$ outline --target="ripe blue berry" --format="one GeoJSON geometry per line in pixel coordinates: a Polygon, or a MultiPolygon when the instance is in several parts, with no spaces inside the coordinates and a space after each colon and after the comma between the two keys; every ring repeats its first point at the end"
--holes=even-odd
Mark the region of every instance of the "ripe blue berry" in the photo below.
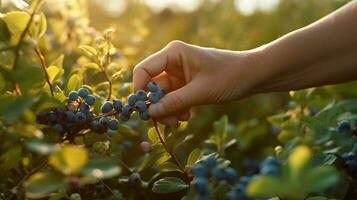
{"type": "Polygon", "coordinates": [[[349,121],[345,120],[343,120],[337,123],[337,127],[336,128],[337,132],[342,133],[347,132],[351,130],[351,123],[350,125],[349,121]]]}
{"type": "Polygon", "coordinates": [[[128,97],[128,103],[130,106],[134,106],[137,100],[138,100],[136,95],[134,94],[130,95],[128,97]]]}
{"type": "Polygon", "coordinates": [[[142,90],[138,90],[138,92],[137,90],[135,94],[137,98],[137,99],[141,101],[146,101],[148,99],[146,91],[142,90]]]}
{"type": "Polygon", "coordinates": [[[143,111],[145,112],[140,112],[139,115],[140,119],[144,120],[145,121],[150,119],[150,115],[149,115],[148,111],[143,111]]]}
{"type": "Polygon", "coordinates": [[[125,104],[122,109],[122,114],[126,115],[130,115],[132,111],[132,106],[128,104],[125,104]]]}
{"type": "Polygon", "coordinates": [[[164,90],[160,89],[158,92],[159,96],[160,99],[164,97],[166,94],[164,90]]]}
{"type": "Polygon", "coordinates": [[[106,117],[101,117],[99,121],[101,125],[106,126],[108,126],[110,122],[108,118],[106,117]]]}
{"type": "Polygon", "coordinates": [[[113,104],[110,102],[108,101],[106,102],[102,105],[101,110],[102,113],[106,113],[110,112],[113,108],[113,104]]]}
{"type": "Polygon", "coordinates": [[[62,133],[64,129],[63,129],[62,125],[58,124],[55,124],[53,127],[54,130],[59,133],[62,133]]]}
{"type": "Polygon", "coordinates": [[[229,182],[236,181],[238,177],[236,170],[230,167],[229,167],[225,169],[225,179],[229,182]]]}
{"type": "Polygon", "coordinates": [[[122,102],[119,100],[113,100],[113,108],[117,111],[123,110],[122,109],[122,102]]]}
{"type": "Polygon", "coordinates": [[[151,103],[155,103],[159,101],[160,97],[158,93],[154,92],[150,92],[152,93],[149,93],[148,98],[151,103]]]}
{"type": "Polygon", "coordinates": [[[83,98],[86,98],[89,94],[89,93],[88,89],[84,88],[80,88],[78,91],[78,95],[83,98]]]}
{"type": "Polygon", "coordinates": [[[56,122],[57,118],[57,116],[54,111],[50,111],[48,114],[48,118],[50,122],[56,122]]]}
{"type": "Polygon", "coordinates": [[[239,180],[239,184],[243,185],[244,187],[248,185],[251,180],[251,177],[246,176],[242,176],[239,180]]]}
{"type": "Polygon", "coordinates": [[[202,164],[195,164],[197,165],[193,165],[191,169],[192,172],[195,176],[200,177],[204,177],[208,176],[208,171],[206,167],[202,164]]]}
{"type": "Polygon", "coordinates": [[[220,167],[216,167],[212,169],[212,175],[215,180],[220,181],[225,180],[225,172],[224,168],[220,167]]]}
{"type": "Polygon", "coordinates": [[[147,85],[147,89],[152,92],[157,92],[159,89],[157,85],[153,82],[149,82],[147,85]]]}
{"type": "Polygon", "coordinates": [[[265,159],[263,161],[260,166],[261,168],[267,165],[270,165],[279,166],[279,163],[276,157],[272,156],[270,156],[265,159]]]}
{"type": "Polygon", "coordinates": [[[199,177],[195,178],[192,182],[192,184],[194,188],[198,193],[203,194],[207,192],[208,184],[206,179],[202,177],[199,177]]]}
{"type": "Polygon", "coordinates": [[[129,115],[122,113],[120,115],[120,119],[123,121],[128,121],[130,119],[130,115],[129,115]]]}
{"type": "Polygon", "coordinates": [[[87,117],[85,113],[81,112],[77,112],[75,116],[75,122],[79,123],[80,124],[84,123],[87,119],[87,117]]]}
{"type": "Polygon", "coordinates": [[[137,101],[135,104],[135,109],[139,112],[143,112],[147,110],[147,107],[144,101],[137,101]]]}
{"type": "Polygon", "coordinates": [[[71,91],[68,96],[68,99],[71,101],[76,101],[78,98],[78,92],[76,91],[71,91]]]}
{"type": "Polygon", "coordinates": [[[262,167],[260,171],[260,174],[267,176],[278,176],[280,172],[279,168],[278,166],[270,165],[266,165],[262,167]]]}
{"type": "Polygon", "coordinates": [[[74,114],[72,111],[65,111],[65,114],[66,120],[70,122],[71,121],[73,121],[75,115],[74,114]]]}
{"type": "Polygon", "coordinates": [[[85,113],[89,112],[90,108],[89,107],[86,103],[81,103],[79,107],[79,110],[84,113],[85,113]]]}
{"type": "Polygon", "coordinates": [[[217,162],[216,157],[212,156],[207,157],[204,161],[203,159],[203,164],[209,169],[210,169],[214,168],[217,164],[217,162]]]}
{"type": "Polygon", "coordinates": [[[88,95],[85,99],[86,103],[89,105],[93,105],[95,102],[95,97],[91,95],[88,95]]]}
{"type": "Polygon", "coordinates": [[[112,119],[111,121],[110,119],[109,128],[113,130],[117,130],[119,127],[119,121],[116,119],[112,119]]]}
{"type": "Polygon", "coordinates": [[[97,131],[100,127],[100,122],[96,120],[94,121],[92,121],[90,125],[90,126],[93,131],[97,131]]]}

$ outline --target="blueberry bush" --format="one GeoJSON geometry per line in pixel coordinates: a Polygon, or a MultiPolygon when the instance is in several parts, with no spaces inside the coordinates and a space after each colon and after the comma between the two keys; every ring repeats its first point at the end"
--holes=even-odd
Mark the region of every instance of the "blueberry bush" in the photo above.
{"type": "MultiPolygon", "coordinates": [[[[107,28],[99,31],[92,27],[86,9],[87,1],[14,0],[0,6],[0,166],[2,174],[0,178],[0,200],[23,199],[68,199],[72,200],[89,199],[167,199],[198,200],[213,199],[222,200],[267,199],[296,200],[357,199],[357,106],[355,82],[337,87],[314,88],[282,94],[253,97],[242,102],[199,109],[189,122],[182,122],[177,129],[163,126],[148,115],[147,108],[166,95],[154,82],[149,82],[146,88],[133,92],[130,84],[132,67],[140,58],[132,55],[141,53],[135,49],[135,43],[122,44],[121,35],[124,31],[107,28]],[[234,106],[243,117],[237,118],[237,112],[231,110],[234,106]]],[[[209,25],[206,32],[218,46],[223,44],[209,25]]],[[[205,5],[192,16],[201,13],[204,17],[213,2],[205,1],[205,5]]],[[[295,3],[282,3],[279,8],[282,13],[295,3]]],[[[144,9],[134,0],[128,7],[128,14],[132,11],[132,6],[144,9]]],[[[221,12],[231,5],[223,3],[215,12],[221,12]]],[[[145,27],[141,27],[139,35],[147,35],[145,27]]],[[[267,17],[258,12],[256,18],[267,17]]],[[[221,24],[216,29],[223,30],[221,24]]]]}

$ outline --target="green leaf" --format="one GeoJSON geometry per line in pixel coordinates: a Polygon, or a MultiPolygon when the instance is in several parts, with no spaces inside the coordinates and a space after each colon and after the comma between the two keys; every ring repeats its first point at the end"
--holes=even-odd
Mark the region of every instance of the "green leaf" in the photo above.
{"type": "Polygon", "coordinates": [[[43,155],[48,155],[54,152],[55,150],[55,146],[52,144],[45,143],[41,141],[39,141],[33,140],[35,141],[31,141],[27,142],[27,147],[30,151],[43,155]]]}
{"type": "Polygon", "coordinates": [[[57,191],[66,187],[67,182],[66,177],[56,172],[38,172],[30,177],[24,184],[27,198],[37,199],[46,197],[50,195],[50,193],[57,191]]]}
{"type": "Polygon", "coordinates": [[[67,90],[70,91],[79,89],[81,85],[82,80],[80,76],[77,74],[73,74],[68,81],[67,86],[67,90]]]}
{"type": "Polygon", "coordinates": [[[289,186],[278,179],[277,178],[265,177],[259,177],[251,181],[247,187],[246,191],[249,196],[256,197],[261,197],[263,198],[275,196],[284,192],[289,186]]]}
{"type": "Polygon", "coordinates": [[[304,179],[304,184],[309,191],[310,192],[317,192],[330,187],[336,184],[339,180],[339,175],[337,171],[334,167],[330,166],[320,166],[322,167],[317,167],[309,170],[303,177],[305,180],[304,179]]]}
{"type": "Polygon", "coordinates": [[[63,69],[56,66],[50,66],[45,70],[47,70],[49,77],[50,82],[52,83],[56,80],[63,75],[64,71],[63,69]]]}
{"type": "Polygon", "coordinates": [[[314,197],[310,197],[305,200],[328,200],[328,198],[321,196],[316,196],[314,197]]]}
{"type": "Polygon", "coordinates": [[[311,159],[312,153],[310,149],[306,146],[303,145],[296,147],[291,154],[288,159],[288,164],[290,172],[291,178],[294,179],[298,180],[300,176],[303,176],[303,174],[311,159]]]}
{"type": "Polygon", "coordinates": [[[41,14],[35,15],[32,23],[31,24],[31,28],[30,26],[29,32],[32,37],[37,40],[41,38],[45,33],[47,29],[47,22],[46,17],[42,12],[41,14]]]}
{"type": "Polygon", "coordinates": [[[25,110],[32,106],[33,104],[32,98],[26,97],[18,97],[18,98],[6,96],[2,96],[0,99],[1,104],[0,105],[0,116],[9,121],[11,121],[15,120],[25,112],[25,110]]]}
{"type": "Polygon", "coordinates": [[[49,159],[49,164],[51,165],[58,170],[65,174],[74,174],[80,170],[87,162],[88,158],[88,154],[86,150],[82,147],[77,146],[73,145],[68,145],[64,146],[58,151],[51,155],[49,159]]]}
{"type": "Polygon", "coordinates": [[[63,68],[64,54],[62,54],[59,56],[54,60],[50,63],[50,66],[58,66],[59,68],[63,68]]]}
{"type": "Polygon", "coordinates": [[[11,148],[11,150],[3,152],[0,158],[0,168],[5,171],[14,168],[16,168],[20,161],[21,161],[22,147],[17,145],[11,148]]]}
{"type": "Polygon", "coordinates": [[[213,126],[214,130],[214,132],[216,135],[220,135],[221,137],[227,132],[228,124],[228,117],[225,115],[221,117],[219,121],[214,122],[213,126]]]}
{"type": "Polygon", "coordinates": [[[156,193],[173,193],[182,190],[187,189],[189,186],[182,180],[176,177],[166,177],[162,179],[160,179],[153,184],[153,186],[152,191],[156,193]]]}
{"type": "Polygon", "coordinates": [[[11,35],[11,41],[16,44],[18,41],[20,37],[20,36],[25,29],[29,21],[30,17],[31,16],[27,13],[22,11],[11,11],[13,12],[9,12],[2,16],[2,18],[6,24],[11,35]]]}
{"type": "Polygon", "coordinates": [[[97,71],[100,71],[101,70],[99,66],[98,65],[98,64],[91,62],[89,63],[87,63],[82,66],[86,69],[93,69],[97,71]]]}
{"type": "Polygon", "coordinates": [[[95,58],[97,55],[97,51],[92,47],[88,45],[82,45],[77,48],[79,49],[89,57],[91,58],[95,58]]]}
{"type": "Polygon", "coordinates": [[[26,9],[29,5],[28,3],[23,0],[11,0],[11,1],[15,7],[21,10],[22,10],[26,9]]]}
{"type": "Polygon", "coordinates": [[[190,166],[194,164],[201,156],[201,150],[198,148],[195,149],[189,154],[186,165],[190,166]]]}
{"type": "Polygon", "coordinates": [[[82,169],[80,173],[81,174],[86,177],[83,180],[88,183],[91,183],[97,181],[98,179],[102,179],[111,178],[116,176],[121,173],[121,169],[116,162],[106,159],[93,159],[88,162],[82,169]]]}
{"type": "Polygon", "coordinates": [[[157,147],[153,146],[153,149],[146,158],[145,160],[140,167],[140,171],[142,170],[150,167],[156,163],[160,164],[165,162],[166,161],[170,158],[170,156],[165,150],[162,146],[163,145],[158,145],[156,146],[157,147]]]}

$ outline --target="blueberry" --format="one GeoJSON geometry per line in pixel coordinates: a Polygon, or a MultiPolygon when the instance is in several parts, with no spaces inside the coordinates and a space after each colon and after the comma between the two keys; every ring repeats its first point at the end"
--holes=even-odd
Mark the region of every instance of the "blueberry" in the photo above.
{"type": "Polygon", "coordinates": [[[218,181],[226,180],[225,179],[225,172],[224,168],[220,167],[216,167],[214,168],[213,168],[211,173],[212,173],[213,178],[218,181]]]}
{"type": "Polygon", "coordinates": [[[342,133],[347,132],[351,130],[351,123],[350,125],[349,121],[345,120],[343,120],[337,123],[337,127],[336,128],[337,132],[342,133]]]}
{"type": "Polygon", "coordinates": [[[89,93],[88,89],[84,88],[80,88],[78,91],[78,95],[83,98],[86,98],[89,94],[89,93]]]}
{"type": "Polygon", "coordinates": [[[204,160],[203,159],[203,164],[209,169],[210,169],[214,168],[217,164],[217,162],[216,157],[215,157],[212,155],[208,157],[204,160]]]}
{"type": "Polygon", "coordinates": [[[122,109],[122,114],[129,115],[131,114],[132,110],[132,106],[128,104],[125,104],[122,109]]]}
{"type": "Polygon", "coordinates": [[[130,115],[129,115],[122,113],[120,115],[120,119],[123,121],[128,121],[130,119],[130,115]]]}
{"type": "Polygon", "coordinates": [[[90,125],[90,126],[93,131],[97,131],[100,127],[100,122],[97,120],[95,120],[91,122],[90,125]]]}
{"type": "Polygon", "coordinates": [[[117,130],[119,127],[119,121],[116,119],[112,119],[111,121],[110,119],[109,128],[113,130],[117,130]]]}
{"type": "Polygon", "coordinates": [[[357,158],[356,157],[355,153],[351,152],[347,152],[349,153],[343,153],[341,157],[342,157],[342,158],[345,162],[349,160],[353,160],[357,158]]]}
{"type": "Polygon", "coordinates": [[[147,107],[144,101],[137,101],[135,104],[135,109],[139,112],[145,112],[147,109],[147,107]]]}
{"type": "Polygon", "coordinates": [[[72,129],[74,125],[74,123],[68,123],[67,121],[66,126],[67,129],[72,129]]]}
{"type": "Polygon", "coordinates": [[[131,142],[127,140],[123,140],[123,142],[122,140],[120,144],[121,146],[124,150],[128,150],[132,147],[132,143],[131,142]]]}
{"type": "Polygon", "coordinates": [[[267,165],[272,165],[279,166],[279,163],[276,157],[272,156],[267,157],[266,160],[265,158],[261,164],[260,168],[261,166],[261,168],[267,165]]]}
{"type": "Polygon", "coordinates": [[[265,176],[278,176],[280,172],[279,168],[278,166],[270,165],[266,165],[262,167],[260,171],[260,175],[261,174],[265,176]]]}
{"type": "Polygon", "coordinates": [[[48,114],[48,118],[50,122],[56,122],[57,118],[57,116],[54,111],[50,111],[48,114]]]}
{"type": "Polygon", "coordinates": [[[135,185],[139,183],[141,181],[141,177],[139,173],[135,172],[131,174],[129,180],[129,181],[131,185],[135,185]]]}
{"type": "Polygon", "coordinates": [[[206,179],[202,177],[196,177],[192,182],[192,184],[194,188],[197,192],[202,194],[206,193],[208,188],[208,184],[206,179]]]}
{"type": "Polygon", "coordinates": [[[58,124],[55,124],[53,127],[54,130],[59,133],[62,133],[64,129],[63,129],[62,125],[58,124]]]}
{"type": "Polygon", "coordinates": [[[157,92],[159,89],[157,85],[155,85],[157,84],[153,82],[149,82],[147,85],[147,89],[152,92],[157,92]]]}
{"type": "Polygon", "coordinates": [[[138,92],[137,90],[135,94],[137,98],[137,99],[141,101],[146,101],[148,99],[146,91],[142,90],[138,90],[138,92]]]}
{"type": "Polygon", "coordinates": [[[108,126],[110,122],[108,118],[106,117],[101,117],[99,121],[101,125],[106,126],[108,126]]]}
{"type": "Polygon", "coordinates": [[[167,93],[163,90],[161,88],[158,92],[159,96],[160,99],[164,97],[166,94],[167,93]]]}
{"type": "Polygon", "coordinates": [[[110,102],[108,101],[106,102],[102,105],[101,110],[102,113],[106,113],[110,112],[113,108],[113,104],[110,102]]]}
{"type": "Polygon", "coordinates": [[[91,95],[88,95],[85,99],[86,103],[89,105],[93,105],[95,102],[95,97],[91,95]]]}
{"type": "Polygon", "coordinates": [[[67,111],[63,108],[58,108],[56,109],[57,113],[61,114],[65,114],[65,111],[67,111]]]}
{"type": "Polygon", "coordinates": [[[242,186],[247,186],[251,180],[251,177],[246,176],[242,176],[239,180],[239,184],[244,185],[242,186]]]}
{"type": "Polygon", "coordinates": [[[74,114],[72,111],[65,111],[65,117],[67,121],[73,121],[75,115],[74,114]]]}
{"type": "Polygon", "coordinates": [[[159,94],[155,92],[151,92],[150,94],[149,92],[148,98],[150,102],[154,104],[154,103],[158,102],[160,98],[159,94]]]}
{"type": "Polygon", "coordinates": [[[229,167],[225,169],[225,179],[229,182],[236,181],[238,177],[236,170],[230,167],[229,167]]]}
{"type": "Polygon", "coordinates": [[[78,124],[83,124],[87,119],[87,117],[85,113],[81,112],[77,112],[75,116],[75,122],[80,123],[78,124]]]}
{"type": "Polygon", "coordinates": [[[204,177],[208,176],[208,171],[206,167],[202,164],[196,164],[192,166],[191,170],[194,175],[198,177],[204,177]]]}
{"type": "Polygon", "coordinates": [[[143,111],[145,112],[140,112],[139,115],[140,119],[144,120],[145,121],[150,119],[150,115],[149,115],[148,111],[143,111]]]}
{"type": "Polygon", "coordinates": [[[241,200],[242,199],[246,199],[245,190],[245,186],[244,186],[240,184],[235,184],[237,185],[234,185],[231,192],[234,193],[234,194],[236,198],[237,199],[241,200]]]}
{"type": "Polygon", "coordinates": [[[123,110],[122,109],[122,102],[119,100],[113,100],[113,108],[117,111],[123,110]]]}
{"type": "Polygon", "coordinates": [[[78,92],[76,91],[71,91],[68,96],[68,99],[71,101],[76,101],[78,98],[78,92]]]}
{"type": "Polygon", "coordinates": [[[117,131],[109,128],[107,131],[107,135],[111,137],[115,136],[117,132],[117,131]]]}
{"type": "Polygon", "coordinates": [[[246,174],[250,176],[251,175],[258,174],[260,170],[259,167],[259,161],[255,160],[247,159],[243,161],[243,164],[246,174]]]}
{"type": "Polygon", "coordinates": [[[79,107],[79,110],[84,113],[85,113],[89,112],[90,108],[89,107],[86,103],[81,103],[79,107]]]}
{"type": "Polygon", "coordinates": [[[128,103],[130,106],[134,106],[137,100],[138,100],[136,95],[134,94],[130,95],[128,97],[128,103]]]}

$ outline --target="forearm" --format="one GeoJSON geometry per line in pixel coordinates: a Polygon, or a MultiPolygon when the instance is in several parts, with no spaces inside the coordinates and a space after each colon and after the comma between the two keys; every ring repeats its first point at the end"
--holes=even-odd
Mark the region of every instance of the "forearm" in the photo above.
{"type": "Polygon", "coordinates": [[[357,79],[357,1],[353,1],[342,8],[314,23],[308,26],[288,34],[285,36],[257,49],[253,50],[257,55],[257,64],[258,78],[256,88],[257,92],[285,91],[329,84],[344,82],[357,79]]]}

